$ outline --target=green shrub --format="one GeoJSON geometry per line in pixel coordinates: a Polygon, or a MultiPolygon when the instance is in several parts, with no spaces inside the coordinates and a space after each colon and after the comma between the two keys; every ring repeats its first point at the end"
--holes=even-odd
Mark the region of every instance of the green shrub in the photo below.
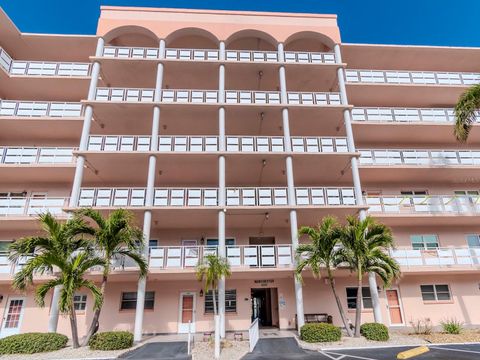
{"type": "Polygon", "coordinates": [[[325,323],[308,323],[301,327],[300,334],[301,340],[311,343],[318,342],[330,342],[339,341],[341,338],[341,329],[331,324],[325,323]]]}
{"type": "Polygon", "coordinates": [[[133,346],[133,334],[129,332],[123,331],[113,331],[109,332],[104,332],[95,334],[90,340],[89,343],[90,348],[94,350],[106,350],[104,351],[113,350],[119,350],[128,348],[133,346]]]}
{"type": "Polygon", "coordinates": [[[365,337],[366,339],[376,341],[385,341],[389,340],[389,333],[388,329],[385,325],[378,323],[365,323],[361,325],[360,330],[361,335],[365,337]]]}
{"type": "Polygon", "coordinates": [[[0,340],[0,354],[31,354],[59,350],[67,345],[68,337],[64,335],[56,333],[23,333],[25,334],[11,335],[0,340]]]}
{"type": "Polygon", "coordinates": [[[448,334],[460,334],[460,333],[463,329],[463,323],[454,318],[440,322],[444,332],[448,334]]]}

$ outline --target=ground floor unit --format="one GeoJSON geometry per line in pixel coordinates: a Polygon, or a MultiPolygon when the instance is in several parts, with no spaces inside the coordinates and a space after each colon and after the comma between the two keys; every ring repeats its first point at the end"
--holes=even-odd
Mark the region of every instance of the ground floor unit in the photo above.
{"type": "MultiPolygon", "coordinates": [[[[480,313],[478,309],[480,294],[478,274],[440,272],[435,274],[405,274],[398,282],[387,289],[380,287],[379,292],[383,321],[389,327],[409,327],[411,322],[428,319],[434,327],[447,318],[454,318],[468,325],[480,325],[480,313]]],[[[265,271],[258,270],[240,274],[234,272],[231,278],[226,280],[226,308],[225,324],[227,332],[247,331],[253,319],[258,317],[261,326],[293,330],[296,326],[296,303],[293,273],[289,271],[265,271]]],[[[213,331],[213,302],[211,293],[205,291],[192,273],[152,274],[148,276],[145,302],[143,334],[183,333],[188,331],[189,323],[193,330],[199,333],[213,331]]],[[[3,320],[0,331],[0,337],[22,332],[47,331],[51,302],[51,293],[44,308],[40,308],[35,304],[33,292],[22,293],[14,292],[9,284],[0,285],[1,316],[3,320]]],[[[113,330],[134,330],[137,283],[133,277],[113,274],[108,284],[100,322],[100,331],[113,330]]],[[[330,287],[326,279],[316,279],[305,275],[303,287],[304,312],[307,320],[315,318],[328,320],[329,315],[334,324],[341,326],[339,313],[330,287]]],[[[345,271],[335,279],[336,288],[348,318],[354,323],[356,302],[355,276],[345,271]]],[[[93,315],[93,303],[91,294],[87,290],[79,292],[75,298],[80,337],[85,333],[93,315]]],[[[362,322],[373,321],[372,303],[367,278],[363,292],[362,322]]],[[[67,316],[60,316],[58,331],[70,335],[70,324],[67,316]]]]}

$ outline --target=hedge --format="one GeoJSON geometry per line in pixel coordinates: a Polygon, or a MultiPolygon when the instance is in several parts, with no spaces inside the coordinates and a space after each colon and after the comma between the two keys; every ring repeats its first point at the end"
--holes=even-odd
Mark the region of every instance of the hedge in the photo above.
{"type": "Polygon", "coordinates": [[[133,334],[129,332],[123,331],[112,331],[110,332],[104,332],[93,335],[89,342],[90,348],[94,350],[106,350],[104,351],[113,350],[119,350],[128,348],[133,346],[133,334]]]}
{"type": "Polygon", "coordinates": [[[378,323],[365,323],[361,325],[360,330],[361,335],[365,337],[366,339],[376,341],[385,341],[389,340],[389,333],[388,329],[385,325],[378,323]]]}
{"type": "Polygon", "coordinates": [[[0,340],[0,354],[31,354],[43,352],[55,351],[64,348],[68,341],[68,337],[64,335],[56,333],[23,333],[25,334],[11,335],[0,340]]]}
{"type": "Polygon", "coordinates": [[[311,343],[318,342],[332,342],[341,340],[341,329],[331,324],[325,323],[308,323],[301,327],[300,334],[301,340],[311,343]]]}

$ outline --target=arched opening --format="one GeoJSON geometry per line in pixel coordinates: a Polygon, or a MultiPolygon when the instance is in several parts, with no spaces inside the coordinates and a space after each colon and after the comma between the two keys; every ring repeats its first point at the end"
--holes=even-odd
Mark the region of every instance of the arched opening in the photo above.
{"type": "Polygon", "coordinates": [[[315,32],[306,31],[293,34],[286,40],[284,44],[285,50],[290,51],[299,51],[322,52],[329,52],[333,50],[335,43],[331,38],[323,34],[315,32]]]}
{"type": "Polygon", "coordinates": [[[278,41],[272,36],[264,32],[256,30],[242,30],[231,35],[226,41],[226,48],[232,50],[251,50],[272,51],[276,51],[278,41]]]}
{"type": "Polygon", "coordinates": [[[184,28],[175,31],[167,36],[166,41],[166,46],[169,48],[181,48],[204,49],[217,49],[219,42],[215,35],[203,29],[197,28],[184,28]]]}
{"type": "Polygon", "coordinates": [[[105,34],[104,37],[106,44],[116,46],[143,47],[158,47],[159,41],[158,37],[150,30],[141,26],[131,25],[119,27],[114,29],[105,34]]]}

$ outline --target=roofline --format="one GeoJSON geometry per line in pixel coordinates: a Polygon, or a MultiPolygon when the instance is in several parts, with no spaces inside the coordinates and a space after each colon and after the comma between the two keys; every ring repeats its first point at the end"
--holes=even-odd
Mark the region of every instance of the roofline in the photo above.
{"type": "Polygon", "coordinates": [[[142,7],[114,6],[103,5],[99,7],[102,10],[125,11],[155,12],[179,13],[178,12],[184,13],[201,14],[226,15],[234,15],[257,16],[266,16],[289,17],[299,17],[322,18],[328,18],[337,19],[337,14],[326,14],[304,13],[280,12],[249,11],[227,10],[194,9],[174,8],[164,8],[142,7]]]}
{"type": "Polygon", "coordinates": [[[360,46],[381,47],[390,47],[411,48],[415,48],[438,49],[449,49],[470,50],[480,50],[480,47],[473,47],[451,46],[446,46],[424,45],[408,45],[402,44],[404,45],[388,44],[376,44],[356,43],[342,43],[339,45],[344,46],[355,46],[362,47],[360,46]]]}
{"type": "Polygon", "coordinates": [[[21,33],[22,36],[33,36],[52,37],[64,37],[89,38],[97,38],[100,36],[89,34],[60,34],[42,33],[21,33]]]}

